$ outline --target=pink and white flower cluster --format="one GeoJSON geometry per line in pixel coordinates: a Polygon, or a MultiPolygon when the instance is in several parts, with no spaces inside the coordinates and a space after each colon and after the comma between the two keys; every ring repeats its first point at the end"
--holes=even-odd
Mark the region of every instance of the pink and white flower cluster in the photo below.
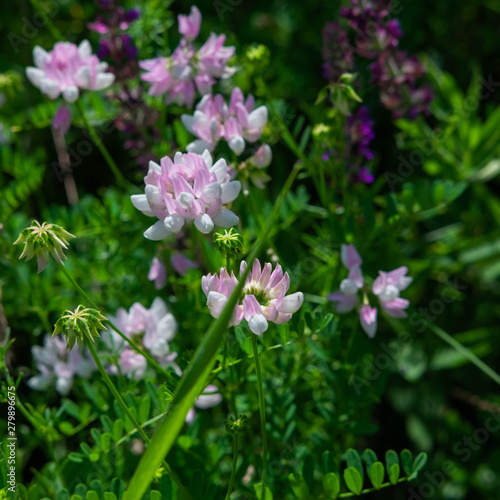
{"type": "Polygon", "coordinates": [[[139,62],[140,67],[147,71],[140,78],[152,84],[149,90],[149,95],[161,95],[166,94],[166,104],[175,102],[180,105],[184,104],[191,108],[194,102],[196,90],[202,95],[210,93],[217,79],[229,77],[235,72],[234,68],[228,67],[227,63],[235,51],[235,47],[224,47],[225,35],[216,36],[213,32],[200,50],[196,50],[192,43],[198,36],[201,23],[201,14],[197,7],[192,6],[189,16],[178,16],[179,31],[183,37],[171,57],[160,57],[139,62]]]}
{"type": "MultiPolygon", "coordinates": [[[[341,259],[343,264],[349,271],[348,277],[341,282],[339,290],[331,294],[327,298],[332,301],[336,302],[336,310],[340,313],[346,313],[357,307],[359,302],[358,297],[359,290],[363,290],[363,302],[359,310],[361,326],[370,338],[374,337],[377,327],[377,307],[370,307],[361,267],[363,261],[353,244],[341,246],[341,259]]],[[[403,318],[407,317],[406,309],[409,305],[409,301],[400,297],[399,294],[411,284],[413,278],[406,276],[408,268],[403,266],[389,272],[379,271],[379,275],[375,280],[371,290],[378,298],[380,307],[389,315],[396,318],[403,318]]]]}
{"type": "Polygon", "coordinates": [[[45,391],[54,384],[58,393],[64,396],[69,393],[73,385],[73,380],[75,376],[89,378],[97,368],[87,349],[80,353],[78,346],[75,345],[71,351],[67,350],[66,338],[59,336],[53,337],[47,333],[44,338],[44,342],[43,346],[36,345],[32,347],[32,354],[40,374],[31,377],[27,382],[29,387],[35,390],[45,391]]]}
{"type": "Polygon", "coordinates": [[[239,218],[230,210],[223,208],[223,204],[231,203],[238,195],[241,189],[240,181],[232,181],[228,172],[228,167],[224,159],[220,159],[213,165],[210,152],[206,151],[201,155],[190,153],[176,153],[173,161],[168,157],[161,158],[160,165],[150,161],[148,174],[145,178],[145,195],[131,195],[133,205],[147,216],[156,217],[160,220],[144,232],[144,236],[151,240],[162,240],[173,234],[179,233],[187,220],[192,220],[199,231],[205,234],[210,233],[216,225],[223,228],[231,228],[239,222],[239,218]]]}
{"type": "MultiPolygon", "coordinates": [[[[272,264],[266,263],[263,268],[259,261],[255,258],[252,269],[245,282],[242,301],[236,305],[231,321],[229,326],[238,326],[243,319],[247,320],[251,331],[255,334],[261,336],[268,328],[268,322],[270,321],[276,324],[283,324],[289,321],[294,313],[301,307],[304,298],[302,292],[286,295],[290,286],[290,279],[288,273],[284,272],[278,263],[273,271],[272,264]]],[[[239,282],[232,271],[230,276],[226,269],[222,268],[219,275],[209,275],[202,277],[202,288],[207,298],[207,305],[213,317],[218,318],[228,300],[230,293],[239,282]]],[[[241,261],[240,274],[244,272],[247,265],[245,261],[241,261]]]]}
{"type": "MultiPolygon", "coordinates": [[[[175,361],[177,353],[171,353],[169,343],[174,337],[177,332],[177,323],[173,315],[169,312],[165,302],[157,296],[149,310],[139,303],[134,303],[128,311],[123,308],[118,309],[115,317],[110,317],[111,321],[128,337],[134,340],[149,352],[152,357],[164,368],[171,366],[177,374],[181,374],[180,370],[175,361]]],[[[111,329],[102,335],[109,349],[114,353],[118,353],[118,365],[120,373],[137,380],[143,377],[147,367],[147,360],[140,354],[136,353],[124,339],[111,329]]],[[[113,365],[108,370],[112,373],[118,373],[117,366],[113,365]]]]}
{"type": "Polygon", "coordinates": [[[191,152],[201,153],[206,149],[213,151],[219,140],[224,139],[228,144],[229,148],[239,156],[245,150],[245,141],[254,142],[259,139],[268,120],[268,112],[265,106],[255,107],[254,97],[250,95],[245,99],[241,90],[237,87],[232,91],[229,107],[221,93],[214,96],[206,94],[197,105],[193,115],[182,114],[181,120],[188,131],[198,138],[189,144],[186,149],[191,152]]]}
{"type": "Polygon", "coordinates": [[[77,46],[69,42],[57,42],[52,51],[48,52],[39,46],[35,46],[33,52],[35,67],[27,67],[26,72],[27,76],[31,83],[51,99],[55,99],[61,95],[68,102],[75,102],[79,96],[80,89],[95,90],[102,90],[114,83],[115,74],[107,72],[108,64],[99,60],[97,56],[93,55],[90,43],[86,39],[77,46]]]}

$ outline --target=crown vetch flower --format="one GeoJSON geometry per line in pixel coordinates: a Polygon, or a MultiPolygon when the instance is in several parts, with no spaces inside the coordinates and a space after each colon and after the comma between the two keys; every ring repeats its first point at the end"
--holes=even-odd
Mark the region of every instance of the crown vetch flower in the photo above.
{"type": "Polygon", "coordinates": [[[187,151],[201,153],[206,149],[213,151],[220,139],[226,140],[230,149],[239,155],[245,150],[245,141],[254,142],[258,140],[268,120],[268,112],[266,106],[261,106],[255,109],[255,102],[253,96],[249,95],[246,100],[241,90],[237,87],[232,91],[229,107],[226,103],[224,97],[220,94],[213,96],[205,95],[197,105],[193,115],[182,114],[181,119],[187,130],[198,138],[187,146],[187,151]]]}
{"type": "MultiPolygon", "coordinates": [[[[266,263],[263,268],[256,258],[242,290],[243,298],[236,306],[229,326],[237,326],[243,319],[247,320],[251,331],[257,335],[261,335],[267,330],[269,321],[278,324],[283,324],[289,321],[294,313],[300,308],[303,302],[303,296],[302,292],[286,295],[290,285],[290,279],[288,273],[284,272],[278,263],[273,271],[272,264],[266,263]]],[[[234,274],[229,275],[226,269],[222,268],[219,275],[209,275],[202,277],[202,288],[207,298],[207,305],[213,317],[217,318],[227,302],[230,294],[238,282],[234,274]]],[[[245,270],[247,263],[243,260],[240,267],[240,275],[245,270]]]]}
{"type": "Polygon", "coordinates": [[[224,47],[225,35],[216,36],[213,32],[203,46],[197,52],[192,43],[198,35],[201,22],[201,13],[194,5],[189,16],[179,16],[179,31],[183,36],[178,46],[173,52],[171,57],[162,57],[141,61],[138,66],[147,71],[140,76],[142,80],[150,82],[151,86],[148,93],[152,95],[161,95],[166,94],[166,104],[177,102],[180,106],[184,104],[191,108],[194,102],[196,90],[203,94],[209,94],[217,79],[226,78],[234,74],[235,69],[227,65],[228,61],[235,52],[235,47],[224,47]]]}
{"type": "Polygon", "coordinates": [[[223,208],[223,204],[231,203],[239,194],[241,187],[240,181],[231,181],[225,159],[220,159],[213,165],[210,152],[206,151],[201,155],[190,153],[184,154],[176,153],[173,161],[168,157],[161,158],[161,166],[150,161],[148,174],[145,178],[145,194],[130,196],[134,206],[148,216],[156,217],[160,220],[144,232],[144,237],[153,240],[161,240],[180,231],[187,220],[192,220],[199,231],[205,234],[210,233],[216,225],[228,229],[239,222],[239,218],[230,210],[223,208]]]}
{"type": "Polygon", "coordinates": [[[95,337],[99,337],[99,330],[107,330],[102,323],[108,319],[97,310],[92,308],[86,308],[80,304],[75,311],[66,310],[64,315],[59,318],[56,322],[52,336],[55,336],[62,332],[66,339],[68,351],[72,349],[77,341],[80,350],[83,350],[85,343],[85,337],[95,343],[95,337]]]}
{"type": "Polygon", "coordinates": [[[24,244],[24,248],[22,253],[19,258],[25,258],[28,262],[33,256],[37,256],[38,270],[39,274],[47,265],[50,255],[54,257],[57,262],[64,265],[63,261],[66,257],[62,251],[68,248],[68,243],[67,239],[75,237],[60,226],[44,222],[41,226],[38,221],[33,220],[31,226],[23,230],[14,244],[24,244]]]}
{"type": "Polygon", "coordinates": [[[151,264],[150,269],[148,273],[148,280],[154,281],[156,290],[163,288],[166,282],[166,269],[162,262],[156,257],[154,257],[151,264]]]}
{"type": "MultiPolygon", "coordinates": [[[[363,301],[359,311],[360,322],[363,329],[371,339],[375,336],[377,325],[377,309],[370,306],[367,294],[368,290],[365,284],[361,268],[363,261],[353,244],[341,246],[341,261],[348,270],[348,277],[341,282],[339,290],[328,295],[328,299],[336,303],[336,310],[340,313],[350,312],[359,305],[358,293],[361,289],[363,293],[363,301]]],[[[400,291],[404,290],[412,283],[412,278],[407,276],[408,268],[403,266],[389,272],[379,271],[379,275],[374,282],[371,290],[378,298],[381,309],[394,318],[404,318],[408,316],[405,310],[409,305],[409,301],[399,297],[400,291]]]]}
{"type": "Polygon", "coordinates": [[[33,53],[35,67],[27,67],[26,72],[27,76],[31,83],[51,99],[56,99],[61,93],[67,102],[75,102],[79,95],[79,89],[100,90],[107,88],[114,82],[115,76],[111,73],[107,73],[108,63],[100,62],[96,55],[92,55],[92,50],[89,42],[85,40],[78,46],[68,42],[57,42],[49,53],[39,46],[34,46],[33,53]]]}
{"type": "Polygon", "coordinates": [[[81,354],[76,346],[69,350],[65,338],[53,337],[47,334],[44,338],[43,346],[32,346],[32,355],[36,365],[40,373],[30,378],[27,383],[30,388],[41,391],[47,389],[54,384],[58,393],[64,396],[68,394],[72,388],[74,376],[88,378],[97,368],[94,361],[86,349],[81,354]]]}
{"type": "MultiPolygon", "coordinates": [[[[165,303],[161,298],[157,297],[153,302],[150,309],[146,309],[143,305],[137,302],[132,305],[128,311],[123,308],[118,309],[115,316],[110,319],[128,337],[134,340],[151,354],[154,359],[164,368],[171,366],[177,374],[181,373],[179,368],[175,361],[178,353],[170,352],[170,342],[175,336],[177,332],[177,322],[165,303]]],[[[120,335],[110,330],[110,334],[103,337],[106,345],[110,350],[119,354],[118,361],[120,372],[136,380],[142,378],[147,368],[145,357],[133,351],[120,335]]],[[[112,374],[118,373],[115,366],[108,368],[112,374]]]]}

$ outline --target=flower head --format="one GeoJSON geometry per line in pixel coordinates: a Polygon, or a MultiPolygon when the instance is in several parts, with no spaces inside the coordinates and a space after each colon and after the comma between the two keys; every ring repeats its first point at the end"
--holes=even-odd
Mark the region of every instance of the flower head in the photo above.
{"type": "Polygon", "coordinates": [[[166,94],[166,104],[175,102],[180,105],[184,104],[191,108],[194,102],[196,90],[204,95],[210,93],[217,79],[230,77],[236,70],[226,65],[234,53],[235,47],[224,47],[225,35],[216,36],[213,32],[204,45],[197,51],[191,42],[198,36],[201,22],[201,13],[194,5],[189,16],[179,16],[179,31],[183,36],[178,46],[173,52],[171,57],[162,57],[141,61],[138,66],[147,71],[140,76],[142,80],[150,82],[151,86],[149,90],[149,95],[161,95],[166,94]]]}
{"type": "Polygon", "coordinates": [[[31,226],[23,230],[14,244],[24,244],[24,248],[22,253],[19,258],[25,257],[27,261],[36,255],[38,264],[38,274],[47,266],[50,255],[52,255],[56,261],[62,264],[65,257],[63,250],[68,248],[68,243],[67,239],[75,237],[60,226],[53,224],[49,224],[45,222],[41,225],[35,220],[33,220],[31,226]]]}
{"type": "MultiPolygon", "coordinates": [[[[243,319],[247,320],[251,331],[257,335],[261,335],[267,330],[269,321],[278,324],[283,324],[289,321],[294,313],[300,308],[303,302],[303,296],[302,292],[286,295],[290,285],[290,279],[288,273],[284,272],[278,263],[273,271],[272,264],[266,263],[263,268],[256,258],[245,282],[242,293],[242,298],[236,306],[230,324],[236,327],[243,319]]],[[[226,269],[222,268],[219,275],[207,275],[202,278],[202,288],[207,298],[207,305],[213,317],[217,318],[222,311],[232,291],[239,282],[232,272],[230,276],[226,269]]],[[[243,260],[240,267],[240,275],[244,272],[247,265],[243,260]]]]}
{"type": "MultiPolygon", "coordinates": [[[[362,259],[353,244],[341,246],[341,261],[348,270],[348,277],[341,282],[339,290],[330,294],[327,298],[336,303],[336,310],[340,313],[350,312],[359,305],[358,292],[363,290],[363,300],[359,312],[360,322],[363,329],[371,339],[375,335],[377,327],[377,309],[370,306],[367,294],[367,289],[361,269],[362,259]]],[[[381,307],[390,317],[403,318],[407,316],[404,310],[408,307],[409,301],[399,297],[399,292],[407,288],[412,283],[412,278],[407,276],[408,268],[404,266],[389,272],[379,271],[379,276],[372,285],[372,293],[377,296],[381,307]]]]}
{"type": "Polygon", "coordinates": [[[68,42],[57,42],[49,53],[39,46],[35,46],[33,53],[35,67],[27,67],[26,72],[28,78],[34,86],[40,89],[42,93],[55,100],[61,93],[67,102],[75,102],[79,95],[79,89],[100,90],[107,88],[114,82],[115,76],[111,73],[106,73],[107,63],[100,62],[96,55],[92,55],[92,50],[89,42],[85,40],[78,46],[68,42]]]}
{"type": "Polygon", "coordinates": [[[241,186],[240,181],[231,181],[228,172],[228,168],[224,159],[219,159],[214,165],[208,150],[201,155],[190,153],[184,154],[176,153],[173,162],[168,156],[161,159],[161,166],[151,161],[145,181],[146,186],[144,195],[133,195],[131,199],[134,206],[146,215],[160,219],[144,233],[145,237],[152,240],[162,240],[173,234],[179,233],[187,220],[193,221],[197,229],[204,234],[210,233],[216,225],[225,228],[229,228],[237,224],[240,219],[232,212],[222,206],[232,202],[239,194],[241,186]]]}
{"type": "Polygon", "coordinates": [[[47,334],[44,338],[44,346],[32,346],[32,354],[38,369],[40,373],[32,377],[28,380],[28,386],[35,390],[46,390],[55,383],[56,391],[62,395],[67,395],[71,389],[73,384],[73,380],[75,376],[88,378],[97,368],[93,360],[86,349],[81,354],[76,346],[69,350],[67,346],[66,339],[58,337],[52,337],[47,334]]]}
{"type": "Polygon", "coordinates": [[[66,310],[64,314],[56,322],[52,336],[62,333],[66,337],[66,341],[68,350],[73,349],[76,341],[81,351],[83,350],[86,338],[95,343],[95,337],[99,337],[99,330],[107,330],[102,323],[108,319],[97,310],[79,305],[75,311],[66,310]]]}
{"type": "Polygon", "coordinates": [[[268,114],[266,106],[261,106],[255,109],[255,102],[253,96],[249,96],[245,99],[241,90],[237,87],[232,91],[229,107],[226,103],[222,95],[218,94],[213,97],[207,93],[196,106],[194,115],[182,114],[181,119],[187,130],[198,138],[187,146],[187,151],[200,153],[207,149],[212,152],[220,139],[224,139],[228,144],[229,148],[240,156],[245,148],[245,141],[254,142],[258,140],[268,120],[268,114]]]}
{"type": "MultiPolygon", "coordinates": [[[[171,366],[176,373],[180,374],[180,370],[175,361],[178,353],[170,352],[170,342],[175,336],[177,332],[177,322],[163,300],[157,296],[153,302],[150,309],[146,309],[143,305],[137,302],[132,305],[128,311],[123,308],[118,309],[115,316],[110,319],[128,337],[132,339],[141,346],[164,368],[171,366]]],[[[147,367],[145,358],[131,349],[121,336],[112,330],[109,335],[103,337],[108,350],[118,354],[118,364],[122,373],[133,379],[139,379],[143,377],[147,367]]],[[[115,366],[109,368],[110,373],[118,373],[115,366]]]]}

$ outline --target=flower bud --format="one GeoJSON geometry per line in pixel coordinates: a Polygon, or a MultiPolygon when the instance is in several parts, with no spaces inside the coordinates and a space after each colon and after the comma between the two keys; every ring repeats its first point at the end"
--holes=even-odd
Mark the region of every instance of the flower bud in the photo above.
{"type": "Polygon", "coordinates": [[[31,226],[23,230],[14,244],[24,244],[24,248],[22,253],[19,258],[26,257],[26,262],[36,255],[38,264],[38,274],[46,267],[51,253],[57,262],[63,264],[62,259],[66,258],[62,250],[68,248],[68,243],[67,238],[72,238],[76,237],[60,226],[44,222],[41,226],[38,221],[34,220],[31,226]]]}
{"type": "Polygon", "coordinates": [[[225,421],[225,428],[228,433],[235,435],[241,435],[248,431],[249,427],[248,419],[246,415],[240,414],[236,419],[232,417],[225,421]]]}
{"type": "Polygon", "coordinates": [[[235,258],[239,255],[244,253],[245,251],[244,241],[242,235],[238,233],[232,228],[228,231],[224,229],[224,234],[218,233],[214,233],[214,244],[217,250],[223,255],[235,258]]]}
{"type": "Polygon", "coordinates": [[[101,323],[108,320],[97,310],[79,305],[74,312],[66,310],[64,315],[59,318],[55,325],[52,337],[62,332],[66,338],[67,345],[67,349],[71,350],[77,342],[81,351],[85,344],[85,337],[94,342],[94,338],[100,336],[98,332],[107,328],[101,323]]]}

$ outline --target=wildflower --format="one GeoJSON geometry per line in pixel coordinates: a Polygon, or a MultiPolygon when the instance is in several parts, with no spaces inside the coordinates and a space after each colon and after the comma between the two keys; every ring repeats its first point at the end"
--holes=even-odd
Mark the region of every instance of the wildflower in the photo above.
{"type": "Polygon", "coordinates": [[[222,95],[218,94],[213,97],[206,94],[197,105],[193,115],[182,114],[181,120],[188,131],[198,137],[185,148],[190,152],[201,153],[206,149],[213,151],[219,140],[225,139],[230,149],[240,156],[245,148],[245,141],[254,142],[258,140],[268,120],[268,114],[266,106],[261,106],[255,109],[255,103],[252,95],[245,100],[242,91],[237,87],[232,91],[229,108],[222,95]]]}
{"type": "Polygon", "coordinates": [[[68,248],[68,243],[67,239],[75,237],[60,226],[53,224],[49,224],[45,222],[41,225],[35,220],[33,220],[31,226],[23,230],[14,244],[24,244],[24,248],[22,253],[19,258],[25,257],[28,262],[33,256],[37,256],[38,270],[39,274],[47,265],[50,255],[52,255],[57,262],[64,265],[63,261],[66,257],[62,251],[68,248]]]}
{"type": "Polygon", "coordinates": [[[147,71],[140,78],[151,83],[149,95],[161,95],[166,94],[166,104],[174,102],[180,105],[184,104],[191,108],[194,101],[196,89],[203,95],[210,93],[216,79],[230,77],[236,69],[228,67],[227,63],[234,53],[235,47],[224,47],[225,35],[216,36],[213,32],[200,50],[195,50],[192,43],[198,35],[201,21],[201,14],[197,8],[193,6],[189,16],[178,16],[179,31],[183,36],[178,46],[173,52],[171,57],[162,57],[141,61],[138,66],[147,71]]]}
{"type": "MultiPolygon", "coordinates": [[[[173,315],[169,312],[165,302],[157,296],[149,310],[139,303],[134,303],[128,311],[123,308],[118,309],[115,316],[110,319],[124,335],[134,340],[149,352],[154,359],[164,368],[170,366],[180,375],[180,370],[175,361],[178,353],[170,352],[170,342],[174,337],[177,331],[177,323],[173,315]]],[[[112,330],[104,339],[106,345],[109,351],[117,353],[120,372],[134,379],[142,378],[147,367],[145,358],[131,349],[121,336],[112,330]]],[[[111,366],[108,371],[114,374],[118,372],[116,366],[111,366]]]]}
{"type": "Polygon", "coordinates": [[[85,39],[78,47],[74,44],[67,42],[57,42],[49,53],[39,46],[35,46],[33,53],[34,62],[36,67],[27,67],[26,72],[28,78],[34,86],[40,89],[42,93],[55,100],[61,93],[67,102],[75,102],[79,96],[79,89],[100,90],[107,88],[115,81],[115,75],[106,72],[108,64],[100,61],[93,53],[89,42],[85,39]]]}
{"type": "MultiPolygon", "coordinates": [[[[267,330],[269,321],[278,324],[283,324],[289,321],[294,313],[300,308],[303,302],[303,294],[299,292],[290,295],[286,295],[290,285],[290,279],[288,273],[283,273],[281,266],[277,264],[273,272],[271,263],[266,263],[262,269],[260,262],[256,259],[243,287],[242,298],[236,306],[229,326],[237,326],[243,319],[247,320],[251,331],[257,335],[261,335],[267,330]]],[[[222,268],[219,276],[209,274],[202,278],[202,288],[207,298],[207,304],[213,317],[217,318],[222,311],[232,291],[239,282],[232,272],[230,277],[226,269],[222,268]]],[[[241,275],[247,266],[246,262],[242,261],[240,268],[241,275]]]]}
{"type": "Polygon", "coordinates": [[[253,156],[242,162],[238,165],[237,176],[241,179],[244,195],[248,197],[249,191],[249,180],[259,189],[264,189],[266,183],[272,178],[263,170],[272,162],[272,151],[269,145],[263,143],[257,150],[253,156]]]}
{"type": "Polygon", "coordinates": [[[94,338],[99,336],[99,330],[106,330],[102,322],[108,319],[97,310],[79,305],[75,311],[66,310],[64,315],[59,318],[56,322],[52,336],[62,333],[66,337],[67,349],[72,350],[76,341],[82,351],[84,347],[85,339],[95,342],[94,338]]]}
{"type": "Polygon", "coordinates": [[[165,284],[166,280],[166,268],[157,257],[154,257],[152,261],[150,269],[148,275],[148,280],[155,282],[155,287],[157,290],[163,288],[165,284]]]}
{"type": "MultiPolygon", "coordinates": [[[[363,261],[353,244],[341,246],[341,261],[348,270],[348,277],[341,282],[339,290],[330,294],[327,298],[336,303],[336,310],[340,313],[350,312],[359,305],[358,292],[362,289],[363,295],[363,301],[359,310],[360,324],[370,338],[374,337],[377,327],[377,309],[370,305],[367,294],[369,289],[365,284],[361,268],[363,261]]],[[[413,278],[406,276],[408,268],[403,266],[389,272],[379,271],[379,276],[373,284],[371,291],[378,298],[381,308],[390,316],[398,318],[404,318],[408,315],[404,310],[408,307],[409,301],[399,297],[399,293],[411,284],[413,278]]]]}
{"type": "Polygon", "coordinates": [[[232,202],[239,194],[241,186],[240,181],[230,181],[226,160],[220,159],[213,165],[210,153],[206,151],[201,155],[190,153],[184,154],[176,153],[173,161],[168,157],[161,158],[161,166],[151,161],[145,181],[146,186],[144,195],[133,195],[131,199],[134,206],[148,216],[156,217],[160,220],[144,232],[144,237],[153,240],[162,240],[173,234],[179,233],[187,220],[192,220],[199,231],[205,234],[210,233],[216,225],[228,229],[239,222],[239,218],[231,211],[221,206],[232,202]]]}
{"type": "Polygon", "coordinates": [[[29,379],[27,383],[30,388],[41,391],[46,390],[54,384],[58,393],[64,396],[68,394],[72,388],[74,376],[88,378],[97,369],[96,364],[85,349],[81,354],[76,346],[69,350],[65,338],[53,337],[47,334],[44,338],[44,346],[32,346],[32,354],[40,374],[34,376],[29,379]]]}

